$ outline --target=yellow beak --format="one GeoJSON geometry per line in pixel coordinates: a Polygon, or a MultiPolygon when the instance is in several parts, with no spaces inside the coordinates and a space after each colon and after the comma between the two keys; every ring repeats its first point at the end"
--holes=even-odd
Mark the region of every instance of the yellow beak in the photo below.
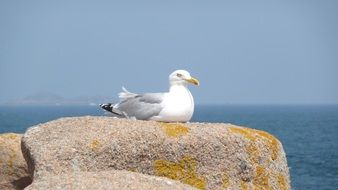
{"type": "Polygon", "coordinates": [[[190,83],[195,85],[199,85],[199,82],[196,78],[192,77],[189,79],[185,79],[186,81],[190,83]]]}

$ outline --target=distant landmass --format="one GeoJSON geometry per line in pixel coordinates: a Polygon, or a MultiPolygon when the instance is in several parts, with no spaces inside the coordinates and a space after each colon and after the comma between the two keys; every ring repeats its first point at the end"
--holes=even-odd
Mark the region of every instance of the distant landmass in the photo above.
{"type": "Polygon", "coordinates": [[[8,102],[5,103],[5,105],[42,105],[51,106],[72,105],[88,105],[95,106],[101,103],[105,103],[110,102],[113,100],[111,98],[103,96],[83,96],[72,98],[66,98],[56,94],[43,92],[44,93],[39,93],[27,96],[23,98],[8,102]]]}

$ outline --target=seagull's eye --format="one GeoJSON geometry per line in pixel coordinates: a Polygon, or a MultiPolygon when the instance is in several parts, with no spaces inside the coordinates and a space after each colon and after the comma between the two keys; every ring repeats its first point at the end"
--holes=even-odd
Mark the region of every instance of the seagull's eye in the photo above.
{"type": "Polygon", "coordinates": [[[177,72],[177,77],[182,77],[182,74],[178,73],[177,72]]]}

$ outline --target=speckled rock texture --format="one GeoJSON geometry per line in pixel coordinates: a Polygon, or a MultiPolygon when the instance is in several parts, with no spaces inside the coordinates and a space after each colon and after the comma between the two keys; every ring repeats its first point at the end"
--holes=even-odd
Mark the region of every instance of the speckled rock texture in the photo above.
{"type": "Polygon", "coordinates": [[[88,171],[125,170],[146,174],[170,178],[200,189],[290,189],[290,181],[286,158],[282,145],[275,137],[265,132],[253,129],[235,126],[230,124],[204,123],[191,123],[187,124],[177,123],[164,123],[149,121],[138,121],[122,119],[116,119],[109,117],[88,117],[63,118],[29,128],[24,135],[22,141],[22,150],[28,165],[30,174],[34,177],[34,181],[48,175],[55,175],[72,172],[88,171]]]}
{"type": "Polygon", "coordinates": [[[65,173],[57,175],[47,175],[33,181],[35,182],[24,190],[57,190],[61,189],[66,190],[85,190],[89,189],[94,190],[138,190],[142,189],[173,190],[194,190],[195,188],[167,178],[147,175],[133,172],[125,171],[111,170],[113,171],[89,172],[83,172],[65,173]]]}
{"type": "Polygon", "coordinates": [[[25,161],[21,152],[21,146],[20,148],[21,140],[21,135],[12,133],[7,133],[3,134],[0,134],[0,190],[7,190],[22,189],[31,183],[31,180],[28,173],[27,165],[25,161]]]}

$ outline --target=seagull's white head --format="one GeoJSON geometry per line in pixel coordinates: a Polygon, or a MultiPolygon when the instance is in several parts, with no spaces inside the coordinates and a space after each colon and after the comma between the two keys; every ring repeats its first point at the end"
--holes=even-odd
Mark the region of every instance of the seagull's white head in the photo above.
{"type": "Polygon", "coordinates": [[[189,84],[199,85],[199,81],[195,78],[191,76],[189,72],[185,70],[177,70],[175,71],[169,75],[169,81],[170,85],[183,85],[185,86],[189,84]]]}

